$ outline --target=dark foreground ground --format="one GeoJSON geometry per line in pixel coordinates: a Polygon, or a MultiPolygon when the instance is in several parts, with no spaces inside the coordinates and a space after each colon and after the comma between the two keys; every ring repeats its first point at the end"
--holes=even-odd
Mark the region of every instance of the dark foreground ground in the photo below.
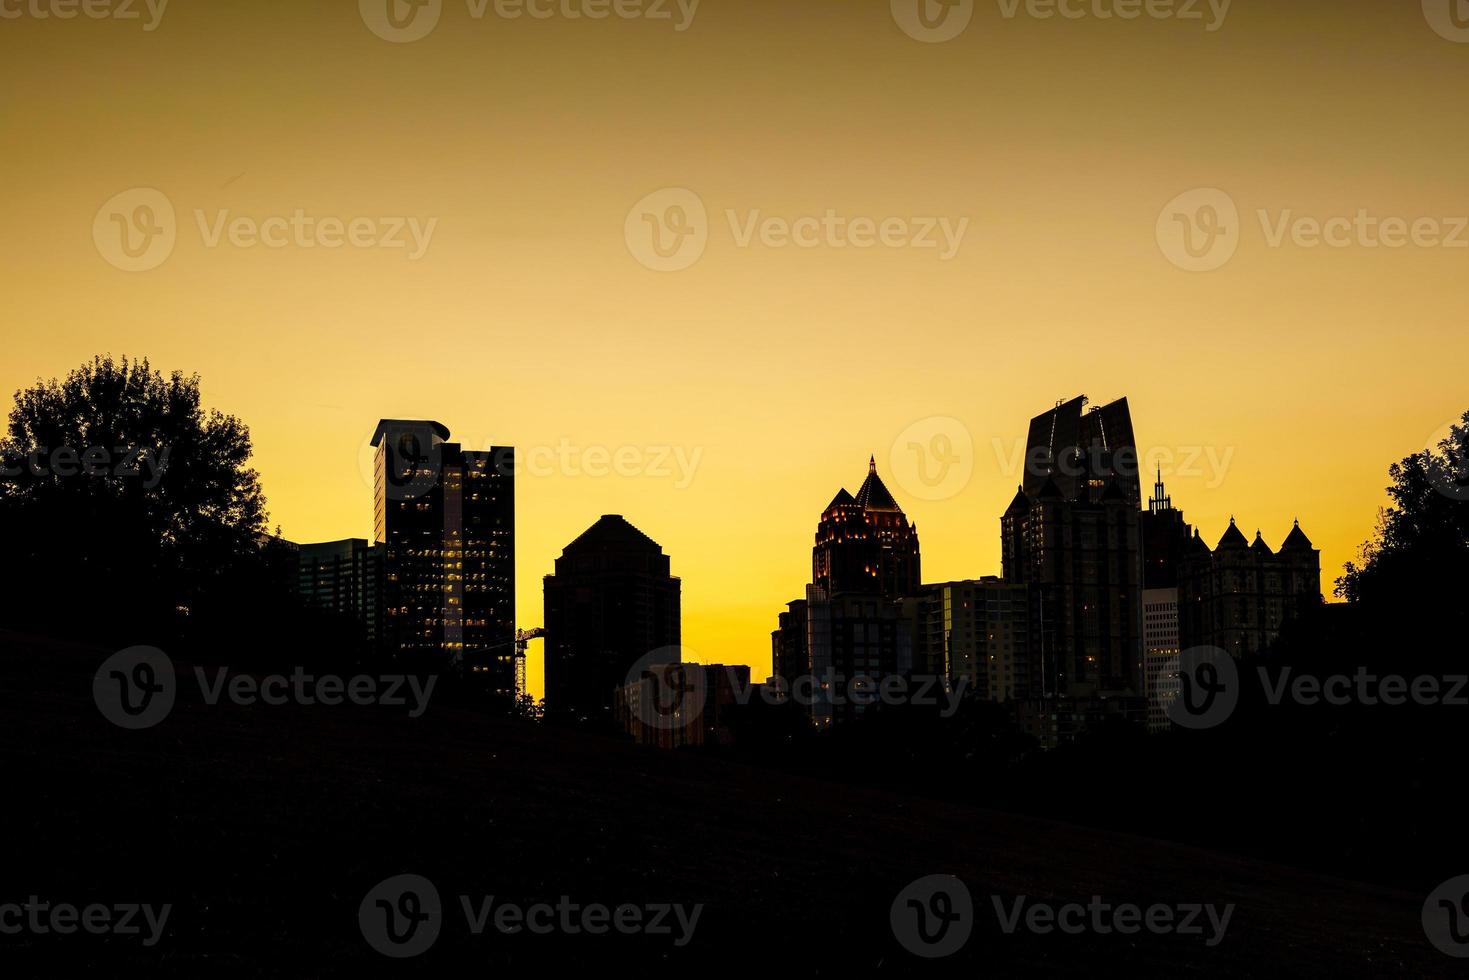
{"type": "Polygon", "coordinates": [[[1007,975],[1445,975],[1463,964],[1432,949],[1419,925],[1423,898],[1147,839],[1120,835],[842,786],[482,717],[437,704],[413,721],[401,709],[207,706],[183,663],[178,705],[157,728],[129,733],[105,721],[92,700],[92,676],[107,653],[0,633],[0,765],[6,790],[0,812],[0,903],[169,903],[174,907],[162,942],[145,949],[137,936],[0,934],[0,976],[65,975],[80,965],[100,976],[500,976],[569,964],[611,976],[944,974],[1007,975]],[[1005,934],[990,897],[1066,901],[1237,904],[1223,941],[1209,949],[1204,936],[1005,934]],[[522,903],[704,904],[692,942],[678,949],[670,937],[470,933],[458,897],[522,903]],[[896,941],[888,916],[895,896],[914,879],[939,872],[960,877],[975,899],[974,931],[962,950],[946,959],[920,960],[896,941]],[[415,959],[388,959],[368,946],[358,923],[359,904],[379,881],[407,872],[435,883],[446,909],[438,942],[415,959]]]}

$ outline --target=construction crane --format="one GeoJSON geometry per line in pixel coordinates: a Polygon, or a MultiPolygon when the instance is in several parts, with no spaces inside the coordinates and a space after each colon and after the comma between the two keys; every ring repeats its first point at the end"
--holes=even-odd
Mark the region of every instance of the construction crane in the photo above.
{"type": "Polygon", "coordinates": [[[517,630],[515,639],[514,652],[514,683],[515,697],[518,702],[527,695],[526,666],[528,644],[531,640],[543,638],[545,634],[545,627],[535,627],[528,630],[517,630]]]}

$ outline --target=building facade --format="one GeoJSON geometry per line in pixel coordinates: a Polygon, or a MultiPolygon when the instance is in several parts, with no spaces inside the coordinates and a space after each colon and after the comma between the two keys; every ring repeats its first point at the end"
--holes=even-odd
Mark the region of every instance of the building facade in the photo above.
{"type": "Polygon", "coordinates": [[[1266,652],[1284,623],[1323,604],[1320,588],[1320,554],[1296,522],[1277,553],[1269,548],[1258,529],[1253,542],[1247,540],[1233,519],[1214,549],[1207,547],[1196,529],[1179,572],[1180,643],[1185,650],[1197,646],[1216,646],[1237,657],[1266,652]]]}
{"type": "Polygon", "coordinates": [[[812,557],[812,583],[830,596],[846,592],[882,595],[893,598],[915,594],[921,584],[921,559],[917,526],[911,524],[876,472],[875,456],[870,459],[868,474],[855,497],[842,488],[823,512],[818,523],[812,557]]]}
{"type": "Polygon", "coordinates": [[[384,583],[384,547],[362,539],[346,539],[340,541],[299,545],[296,550],[297,567],[296,592],[307,606],[331,611],[355,620],[362,626],[364,639],[369,649],[380,652],[383,639],[384,583]]]}
{"type": "Polygon", "coordinates": [[[566,547],[544,582],[545,620],[545,692],[547,713],[579,720],[612,721],[615,690],[626,684],[639,662],[666,664],[681,662],[681,581],[670,574],[670,560],[657,543],[618,515],[606,515],[566,547]]]}
{"type": "Polygon", "coordinates": [[[467,451],[449,440],[449,430],[437,421],[381,420],[372,441],[375,452],[374,506],[375,541],[382,546],[384,571],[384,633],[389,649],[410,664],[430,664],[459,671],[495,699],[514,702],[515,514],[514,449],[496,446],[486,451],[467,451]]]}
{"type": "Polygon", "coordinates": [[[1150,732],[1166,731],[1170,726],[1168,709],[1179,693],[1179,591],[1177,587],[1147,589],[1143,591],[1144,641],[1144,691],[1148,704],[1148,725],[1150,732]]]}
{"type": "Polygon", "coordinates": [[[812,580],[805,597],[789,604],[772,636],[773,673],[797,699],[809,705],[813,724],[823,728],[873,710],[865,690],[891,674],[912,675],[915,670],[914,598],[922,595],[919,535],[877,473],[874,456],[865,478],[855,496],[842,487],[820,515],[812,553],[812,580]]]}
{"type": "Polygon", "coordinates": [[[1137,456],[1126,398],[1083,414],[1084,397],[1064,402],[1030,421],[1024,481],[1001,519],[1004,581],[1029,586],[1030,654],[1035,659],[1033,697],[1140,697],[1142,688],[1142,558],[1137,456]]]}
{"type": "Polygon", "coordinates": [[[946,678],[952,690],[957,690],[961,681],[966,692],[984,700],[1007,702],[1029,697],[1033,683],[1029,641],[1029,587],[992,577],[927,585],[917,611],[919,644],[915,644],[915,671],[928,672],[917,666],[921,660],[946,678]]]}

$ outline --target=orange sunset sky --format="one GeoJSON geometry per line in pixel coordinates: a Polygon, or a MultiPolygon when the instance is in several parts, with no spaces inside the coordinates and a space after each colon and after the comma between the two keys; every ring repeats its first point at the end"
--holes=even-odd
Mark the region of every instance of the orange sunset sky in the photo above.
{"type": "MultiPolygon", "coordinates": [[[[566,16],[508,17],[449,0],[423,38],[400,44],[375,35],[357,2],[169,2],[153,25],[141,0],[142,19],[39,16],[54,0],[0,0],[1,214],[6,337],[0,375],[6,393],[110,351],[201,374],[207,402],[248,422],[274,525],[298,542],[372,534],[367,442],[379,417],[437,418],[468,446],[571,447],[576,463],[518,481],[518,621],[541,623],[541,580],[564,545],[604,513],[620,513],[663,545],[683,583],[683,631],[689,659],[750,664],[764,677],[776,615],[807,583],[815,520],[840,485],[855,491],[870,456],[920,531],[926,581],[999,574],[999,517],[1019,480],[1017,448],[1029,419],[1063,397],[1130,398],[1140,448],[1161,462],[1174,502],[1212,543],[1233,516],[1277,547],[1297,516],[1323,554],[1323,591],[1372,530],[1389,463],[1419,449],[1469,405],[1469,236],[1453,219],[1469,214],[1468,38],[1435,26],[1420,2],[1235,0],[1222,21],[1104,16],[1119,0],[1086,0],[1080,17],[1040,17],[1004,2],[975,3],[967,30],[941,44],[902,31],[887,0],[702,0],[692,19],[566,16]],[[427,248],[248,246],[210,237],[221,212],[259,222],[300,211],[313,218],[435,221],[427,248]],[[968,219],[960,248],[785,246],[738,234],[753,217],[789,220],[831,212],[850,220],[968,219]],[[647,269],[624,234],[633,205],[663,188],[688,188],[707,209],[707,250],[682,272],[647,269]],[[1218,188],[1238,207],[1235,255],[1213,271],[1185,272],[1159,243],[1164,205],[1195,188],[1218,188]],[[119,269],[93,235],[100,208],[133,188],[155,188],[177,215],[173,252],[147,272],[119,269]],[[1433,221],[1453,245],[1271,242],[1278,222],[1358,216],[1433,221]],[[909,443],[959,454],[948,486],[926,486],[909,443]],[[624,447],[624,474],[579,472],[624,447]],[[695,466],[657,468],[664,446],[695,466]]],[[[532,648],[531,687],[540,693],[539,645],[532,648]]]]}

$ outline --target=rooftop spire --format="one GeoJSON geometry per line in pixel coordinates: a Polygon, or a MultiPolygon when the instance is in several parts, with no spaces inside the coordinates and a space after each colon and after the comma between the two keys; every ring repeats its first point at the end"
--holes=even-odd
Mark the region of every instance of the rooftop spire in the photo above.
{"type": "Polygon", "coordinates": [[[1161,466],[1159,463],[1153,496],[1149,500],[1150,512],[1156,514],[1162,511],[1172,510],[1171,499],[1167,494],[1161,475],[1161,466]]]}
{"type": "Polygon", "coordinates": [[[869,474],[876,474],[875,454],[870,456],[869,467],[869,474]]]}

